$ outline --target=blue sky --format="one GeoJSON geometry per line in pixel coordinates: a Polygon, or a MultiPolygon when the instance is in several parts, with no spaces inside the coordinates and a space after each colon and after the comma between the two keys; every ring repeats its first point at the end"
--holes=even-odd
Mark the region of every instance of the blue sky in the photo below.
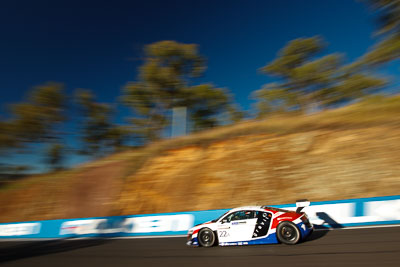
{"type": "MultiPolygon", "coordinates": [[[[157,1],[153,0],[141,1],[70,1],[30,1],[14,0],[0,3],[0,86],[1,90],[0,107],[0,116],[6,116],[7,104],[20,101],[31,87],[50,81],[64,82],[69,96],[77,88],[91,88],[102,102],[114,102],[121,93],[121,88],[129,81],[135,80],[138,66],[142,63],[144,45],[161,40],[174,40],[186,43],[195,43],[199,45],[200,53],[207,58],[208,68],[204,76],[197,82],[212,82],[215,86],[228,88],[242,108],[250,110],[252,102],[249,98],[250,94],[272,79],[259,73],[258,69],[274,59],[278,51],[290,40],[301,37],[321,36],[328,45],[324,53],[339,52],[345,54],[348,61],[353,60],[365,53],[376,41],[373,37],[373,33],[376,28],[375,19],[368,7],[361,1],[344,0],[307,0],[297,1],[289,0],[269,1],[265,0],[243,1],[234,0],[228,1],[157,1]]],[[[125,108],[120,108],[117,120],[121,122],[131,113],[125,108]]],[[[394,75],[398,70],[397,65],[391,64],[383,73],[394,75]]],[[[67,130],[74,133],[75,127],[71,122],[67,130]]],[[[68,141],[71,146],[76,145],[76,141],[71,137],[68,141]]],[[[35,161],[32,156],[24,155],[27,159],[35,161]]],[[[78,162],[76,156],[71,162],[78,162]]],[[[77,114],[71,113],[72,118],[77,114]]]]}

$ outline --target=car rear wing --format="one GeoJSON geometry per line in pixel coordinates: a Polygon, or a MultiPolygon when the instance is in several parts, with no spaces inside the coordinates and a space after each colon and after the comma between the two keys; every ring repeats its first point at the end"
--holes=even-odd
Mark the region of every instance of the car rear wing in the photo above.
{"type": "Polygon", "coordinates": [[[310,201],[306,199],[299,199],[301,200],[296,200],[296,213],[298,213],[302,211],[304,207],[310,206],[310,201]]]}

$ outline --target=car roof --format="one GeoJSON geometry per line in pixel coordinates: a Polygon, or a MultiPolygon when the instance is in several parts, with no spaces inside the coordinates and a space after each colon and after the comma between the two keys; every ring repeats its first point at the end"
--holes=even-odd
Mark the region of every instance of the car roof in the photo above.
{"type": "Polygon", "coordinates": [[[229,212],[231,212],[243,210],[261,210],[261,206],[241,206],[243,207],[238,207],[230,210],[229,212]]]}

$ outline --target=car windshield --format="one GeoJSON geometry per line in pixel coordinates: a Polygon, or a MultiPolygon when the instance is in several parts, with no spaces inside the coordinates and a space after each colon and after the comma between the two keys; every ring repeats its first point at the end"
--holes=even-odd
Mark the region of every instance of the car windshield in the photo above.
{"type": "Polygon", "coordinates": [[[216,222],[221,218],[226,215],[229,211],[226,212],[220,216],[216,219],[215,219],[210,222],[216,222]]]}

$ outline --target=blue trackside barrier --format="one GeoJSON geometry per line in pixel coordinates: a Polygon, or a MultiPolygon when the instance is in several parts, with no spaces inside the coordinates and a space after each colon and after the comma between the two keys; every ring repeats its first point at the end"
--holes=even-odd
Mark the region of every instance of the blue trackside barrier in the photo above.
{"type": "MultiPolygon", "coordinates": [[[[229,209],[223,209],[219,210],[214,210],[170,213],[105,217],[71,219],[8,223],[0,223],[0,239],[37,238],[47,239],[52,238],[97,237],[167,236],[185,235],[188,229],[196,225],[217,218],[229,209]]],[[[311,202],[310,206],[303,209],[305,211],[316,228],[341,228],[353,226],[362,226],[388,224],[400,224],[400,195],[392,196],[339,200],[319,202],[311,202]]],[[[274,205],[273,207],[289,209],[295,209],[295,204],[287,204],[283,205],[274,205]]]]}

